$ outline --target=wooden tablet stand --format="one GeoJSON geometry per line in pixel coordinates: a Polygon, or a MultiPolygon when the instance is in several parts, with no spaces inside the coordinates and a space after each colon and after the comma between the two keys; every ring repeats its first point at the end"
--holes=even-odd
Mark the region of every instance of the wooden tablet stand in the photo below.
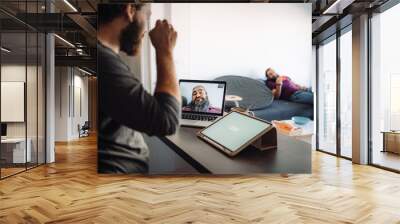
{"type": "Polygon", "coordinates": [[[273,128],[256,140],[251,144],[253,146],[260,150],[274,149],[277,148],[277,132],[275,127],[273,127],[273,128]]]}

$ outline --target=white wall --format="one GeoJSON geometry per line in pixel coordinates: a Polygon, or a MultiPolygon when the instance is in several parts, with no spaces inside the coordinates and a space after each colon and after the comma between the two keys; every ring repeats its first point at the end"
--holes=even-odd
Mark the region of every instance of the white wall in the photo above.
{"type": "Polygon", "coordinates": [[[79,70],[69,67],[56,67],[55,110],[55,141],[67,141],[78,138],[78,124],[83,125],[85,121],[88,121],[88,78],[84,76],[79,70]],[[81,107],[82,113],[80,113],[80,105],[81,107]]]}
{"type": "Polygon", "coordinates": [[[55,70],[55,141],[69,141],[70,125],[69,120],[70,118],[69,103],[70,97],[69,99],[70,73],[70,68],[66,67],[56,67],[55,70]]]}
{"type": "Polygon", "coordinates": [[[89,106],[88,99],[88,80],[87,76],[82,76],[82,72],[81,74],[78,70],[75,70],[74,79],[74,102],[75,106],[74,107],[75,113],[73,113],[72,126],[72,133],[73,138],[75,138],[79,137],[78,129],[77,128],[78,124],[82,126],[86,120],[87,122],[88,120],[88,104],[89,106]],[[80,93],[77,92],[80,91],[80,93]],[[79,110],[80,108],[81,112],[79,110]]]}
{"type": "MultiPolygon", "coordinates": [[[[308,86],[312,86],[312,57],[311,4],[288,4],[240,3],[222,4],[212,3],[208,4],[180,3],[178,4],[152,4],[152,11],[151,26],[153,27],[156,19],[169,19],[174,26],[178,33],[178,39],[175,51],[175,60],[178,77],[190,79],[212,79],[218,76],[230,74],[242,75],[257,78],[263,78],[266,67],[273,67],[280,73],[291,76],[296,82],[308,86]]],[[[152,80],[155,81],[155,65],[153,60],[152,80]]]]}
{"type": "MultiPolygon", "coordinates": [[[[45,98],[44,95],[45,91],[44,86],[44,76],[41,66],[36,66],[21,64],[3,64],[1,67],[1,82],[24,82],[26,87],[26,107],[23,101],[22,103],[22,107],[14,108],[4,107],[3,103],[1,109],[3,112],[9,110],[20,110],[18,111],[8,111],[12,113],[20,113],[24,114],[26,111],[26,121],[24,118],[22,122],[7,122],[7,137],[13,138],[15,137],[19,138],[27,136],[31,143],[30,147],[32,152],[32,161],[36,161],[37,157],[40,163],[44,162],[45,139],[44,138],[45,131],[44,102],[45,98]]],[[[2,98],[7,97],[7,91],[6,95],[2,95],[2,98]]],[[[24,90],[20,90],[20,93],[24,93],[24,90]]],[[[2,94],[4,94],[4,89],[2,89],[2,94]]]]}
{"type": "MultiPolygon", "coordinates": [[[[33,66],[29,66],[25,67],[25,65],[11,64],[5,64],[7,65],[2,65],[1,72],[1,81],[4,82],[22,82],[26,84],[26,68],[28,72],[28,74],[31,74],[32,69],[33,71],[33,66]]],[[[5,102],[1,102],[2,108],[1,107],[2,113],[3,116],[6,113],[15,113],[19,115],[18,118],[19,116],[18,122],[11,122],[11,124],[9,124],[11,130],[13,126],[17,126],[24,122],[24,111],[25,113],[24,106],[24,97],[25,99],[24,93],[24,89],[22,89],[22,93],[18,93],[21,95],[22,94],[23,95],[19,97],[22,101],[22,107],[20,107],[12,108],[14,110],[17,109],[20,111],[9,111],[11,108],[7,108],[4,106],[6,106],[5,102]]],[[[18,132],[20,132],[21,136],[25,135],[24,130],[22,130],[18,132]]],[[[0,98],[5,99],[10,97],[2,95],[0,98]]],[[[4,89],[2,89],[2,94],[4,94],[4,89]]],[[[2,120],[4,121],[4,119],[2,116],[2,120]]],[[[21,102],[18,103],[21,105],[21,102]]]]}
{"type": "MultiPolygon", "coordinates": [[[[32,66],[28,66],[16,64],[7,64],[1,66],[1,81],[7,82],[8,81],[13,82],[17,81],[18,82],[23,82],[27,83],[26,80],[26,74],[28,77],[29,85],[36,85],[36,81],[33,81],[31,76],[36,75],[36,67],[32,66]]],[[[35,111],[36,107],[36,88],[27,88],[27,103],[28,107],[33,101],[35,103],[31,106],[35,108],[27,108],[28,131],[27,135],[29,136],[36,128],[36,121],[37,117],[35,111]]],[[[8,137],[25,137],[25,127],[27,122],[7,122],[7,133],[8,137]]],[[[1,110],[7,110],[7,108],[1,108],[1,110]]],[[[21,109],[24,110],[24,108],[21,109]]]]}
{"type": "MultiPolygon", "coordinates": [[[[9,64],[7,65],[2,65],[1,68],[1,81],[11,81],[26,82],[26,69],[30,70],[33,68],[29,66],[25,68],[25,65],[13,64],[9,64]]],[[[25,130],[26,126],[26,122],[8,122],[7,125],[7,137],[25,137],[26,132],[25,130]]],[[[6,110],[6,108],[1,108],[1,110],[6,110]]]]}

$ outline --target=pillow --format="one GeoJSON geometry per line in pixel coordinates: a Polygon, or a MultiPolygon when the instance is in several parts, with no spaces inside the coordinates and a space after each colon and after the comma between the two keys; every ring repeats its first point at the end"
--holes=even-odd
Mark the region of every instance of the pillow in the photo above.
{"type": "MultiPolygon", "coordinates": [[[[244,99],[241,101],[239,101],[239,106],[242,107],[247,108],[250,110],[258,110],[263,109],[269,106],[273,101],[273,95],[271,90],[264,83],[259,81],[259,80],[246,77],[242,76],[232,75],[225,75],[227,76],[222,76],[215,79],[215,80],[220,81],[225,81],[227,84],[226,95],[236,95],[241,97],[244,99]]],[[[230,102],[226,102],[226,105],[230,105],[230,102]]]]}

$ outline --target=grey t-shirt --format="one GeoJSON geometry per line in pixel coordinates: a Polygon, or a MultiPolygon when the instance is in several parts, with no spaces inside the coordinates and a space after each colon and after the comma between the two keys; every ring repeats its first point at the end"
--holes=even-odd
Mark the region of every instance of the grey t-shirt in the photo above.
{"type": "Polygon", "coordinates": [[[144,173],[148,172],[148,166],[149,150],[143,138],[141,132],[149,135],[162,136],[173,134],[176,130],[179,121],[180,113],[180,106],[175,97],[165,93],[155,93],[154,96],[148,93],[137,78],[131,73],[129,67],[123,62],[119,56],[110,49],[99,42],[97,46],[98,80],[99,127],[98,140],[98,173],[144,173]]]}

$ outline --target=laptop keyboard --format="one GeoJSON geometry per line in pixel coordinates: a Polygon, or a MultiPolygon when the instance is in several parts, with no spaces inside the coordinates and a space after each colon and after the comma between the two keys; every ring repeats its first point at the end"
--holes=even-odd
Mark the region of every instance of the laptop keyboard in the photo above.
{"type": "Polygon", "coordinates": [[[192,114],[188,114],[184,113],[186,114],[182,114],[182,118],[185,119],[194,120],[209,121],[213,121],[218,118],[216,117],[218,116],[208,115],[192,114]]]}

